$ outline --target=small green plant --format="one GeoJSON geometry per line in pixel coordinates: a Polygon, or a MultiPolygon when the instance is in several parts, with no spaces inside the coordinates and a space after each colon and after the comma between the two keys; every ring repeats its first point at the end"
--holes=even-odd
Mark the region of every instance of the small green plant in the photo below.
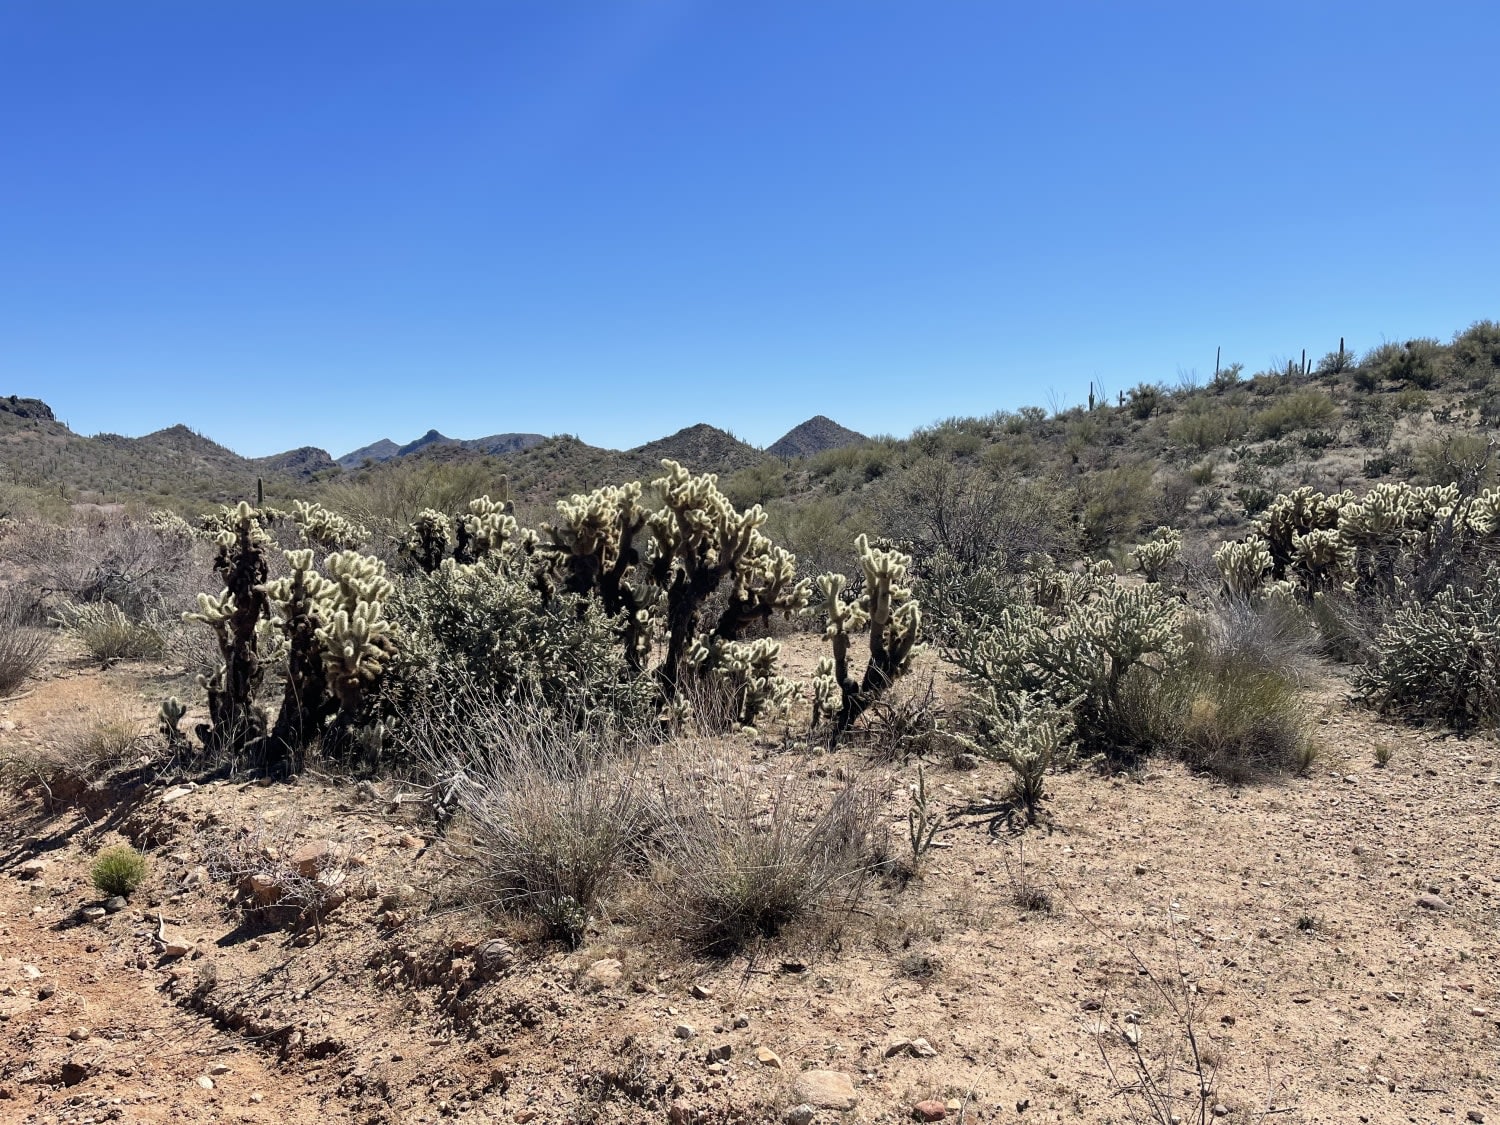
{"type": "Polygon", "coordinates": [[[912,853],[912,868],[914,872],[920,870],[924,858],[942,827],[944,815],[931,807],[927,791],[924,768],[919,764],[916,785],[909,790],[908,837],[912,853]]]}
{"type": "Polygon", "coordinates": [[[1378,768],[1385,768],[1388,764],[1392,755],[1392,750],[1390,744],[1386,742],[1379,742],[1375,748],[1375,763],[1378,768]]]}
{"type": "Polygon", "coordinates": [[[129,845],[119,845],[105,850],[98,855],[90,870],[92,882],[99,891],[110,896],[127,896],[139,887],[147,875],[148,867],[145,857],[129,845]]]}

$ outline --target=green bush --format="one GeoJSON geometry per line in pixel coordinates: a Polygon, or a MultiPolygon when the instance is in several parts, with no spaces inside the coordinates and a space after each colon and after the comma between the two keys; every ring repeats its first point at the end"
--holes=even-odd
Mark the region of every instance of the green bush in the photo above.
{"type": "Polygon", "coordinates": [[[1231,445],[1243,437],[1249,429],[1249,420],[1244,408],[1195,397],[1173,419],[1168,429],[1169,438],[1175,443],[1203,453],[1231,445]]]}
{"type": "Polygon", "coordinates": [[[1160,495],[1151,467],[1144,465],[1124,465],[1089,474],[1079,485],[1083,546],[1089,549],[1098,549],[1110,546],[1139,533],[1155,514],[1160,495]]]}
{"type": "Polygon", "coordinates": [[[1257,434],[1263,439],[1276,439],[1295,431],[1324,426],[1334,417],[1335,409],[1332,400],[1319,391],[1307,389],[1293,392],[1277,398],[1273,403],[1255,415],[1254,426],[1257,434]]]}
{"type": "Polygon", "coordinates": [[[99,891],[110,896],[127,896],[139,887],[147,875],[148,867],[145,857],[128,845],[119,845],[105,850],[98,855],[90,870],[92,882],[99,891]]]}

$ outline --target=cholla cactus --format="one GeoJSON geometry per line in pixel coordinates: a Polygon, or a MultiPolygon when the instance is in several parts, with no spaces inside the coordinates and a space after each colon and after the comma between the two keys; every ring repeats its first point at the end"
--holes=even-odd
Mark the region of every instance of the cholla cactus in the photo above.
{"type": "Polygon", "coordinates": [[[855,603],[842,596],[848,581],[842,574],[826,574],[815,580],[819,598],[814,608],[826,616],[825,636],[832,647],[832,655],[820,662],[814,681],[814,726],[831,719],[830,744],[834,743],[899,676],[907,671],[915,654],[921,623],[920,604],[904,584],[911,558],[897,551],[872,547],[866,535],[860,535],[855,543],[864,571],[864,593],[855,603]],[[851,633],[868,625],[871,653],[862,678],[856,680],[850,672],[848,658],[851,633]]]}
{"type": "Polygon", "coordinates": [[[545,548],[562,572],[562,588],[570,593],[584,595],[596,592],[607,614],[620,617],[620,636],[628,664],[637,673],[646,667],[654,637],[650,610],[657,599],[636,576],[642,559],[635,541],[650,517],[640,502],[642,489],[638,481],[621,486],[605,487],[558,503],[559,523],[544,528],[552,542],[545,548]]]}
{"type": "Polygon", "coordinates": [[[166,741],[169,748],[175,750],[182,746],[186,740],[179,726],[181,719],[187,714],[187,708],[174,696],[164,700],[160,706],[158,714],[158,730],[166,741]]]}
{"type": "Polygon", "coordinates": [[[200,593],[198,612],[185,614],[183,620],[205,624],[215,632],[223,664],[216,674],[201,681],[208,694],[209,723],[199,727],[198,734],[205,744],[219,750],[239,750],[260,737],[265,727],[264,715],[254,705],[263,674],[256,626],[269,613],[264,584],[268,573],[264,552],[270,541],[259,525],[256,511],[242,501],[236,508],[225,508],[218,519],[225,525],[216,535],[218,549],[213,568],[225,582],[225,591],[217,597],[200,593]]]}
{"type": "Polygon", "coordinates": [[[1297,537],[1295,567],[1307,589],[1313,592],[1341,583],[1344,575],[1353,561],[1354,552],[1337,529],[1319,529],[1297,537]]]}
{"type": "Polygon", "coordinates": [[[711,633],[722,641],[738,640],[750,622],[778,612],[791,613],[806,606],[810,584],[795,579],[795,557],[775,546],[758,530],[767,517],[758,504],[740,514],[718,488],[716,475],[693,476],[679,463],[666,458],[662,463],[666,474],[652,483],[664,505],[646,520],[653,541],[648,567],[651,582],[665,593],[667,651],[657,675],[668,698],[675,694],[682,660],[698,633],[702,603],[727,579],[733,583],[728,604],[711,633]]]}
{"type": "Polygon", "coordinates": [[[454,531],[452,523],[446,515],[428,507],[420,512],[403,537],[399,546],[403,554],[412,559],[424,573],[433,574],[441,564],[453,539],[454,531]]]}
{"type": "Polygon", "coordinates": [[[1248,599],[1259,589],[1272,570],[1272,559],[1266,541],[1257,536],[1252,536],[1244,540],[1225,542],[1215,553],[1213,557],[1222,577],[1225,592],[1233,597],[1248,599]]]}
{"type": "Polygon", "coordinates": [[[977,738],[957,736],[960,742],[982,756],[1005,762],[1014,772],[1011,797],[1024,808],[1029,822],[1034,822],[1044,791],[1046,773],[1069,766],[1075,755],[1073,744],[1073,719],[1067,706],[1061,705],[1044,692],[1021,692],[1002,696],[990,688],[970,697],[969,713],[979,734],[977,738]]]}
{"type": "Polygon", "coordinates": [[[1182,545],[1181,532],[1168,526],[1160,526],[1154,530],[1150,539],[1136,548],[1130,555],[1130,559],[1141,571],[1148,582],[1158,582],[1165,568],[1179,557],[1182,545]]]}
{"type": "Polygon", "coordinates": [[[507,483],[502,479],[499,500],[493,500],[487,494],[470,502],[468,514],[459,518],[455,525],[456,543],[454,557],[459,564],[467,564],[492,555],[503,556],[515,550],[530,552],[538,542],[535,533],[528,529],[522,529],[511,513],[507,483]]]}
{"type": "Polygon", "coordinates": [[[335,754],[350,748],[355,729],[368,720],[368,699],[396,648],[384,608],[394,589],[380,560],[351,551],[330,554],[324,562],[327,577],[314,570],[312,550],[287,551],[289,575],[265,588],[288,644],[287,680],[282,705],[272,732],[273,749],[280,756],[296,754],[323,730],[331,717],[335,726],[326,748],[335,754]]]}
{"type": "Polygon", "coordinates": [[[758,720],[763,716],[774,719],[786,716],[798,694],[798,686],[778,675],[775,668],[782,646],[767,636],[748,643],[727,641],[716,638],[697,642],[686,655],[684,663],[721,679],[732,687],[734,694],[735,722],[738,728],[753,733],[758,720]]]}
{"type": "Polygon", "coordinates": [[[160,509],[150,512],[147,518],[148,525],[165,540],[187,542],[195,537],[194,529],[180,516],[169,510],[160,509]]]}
{"type": "Polygon", "coordinates": [[[368,541],[369,533],[366,528],[313,502],[295,501],[292,518],[298,526],[304,542],[328,550],[340,550],[351,549],[368,541]]]}
{"type": "Polygon", "coordinates": [[[1277,496],[1254,523],[1255,532],[1265,541],[1272,560],[1272,578],[1281,579],[1297,558],[1296,538],[1312,531],[1331,529],[1338,527],[1340,509],[1353,499],[1352,493],[1346,492],[1328,496],[1304,485],[1290,493],[1277,496]]]}

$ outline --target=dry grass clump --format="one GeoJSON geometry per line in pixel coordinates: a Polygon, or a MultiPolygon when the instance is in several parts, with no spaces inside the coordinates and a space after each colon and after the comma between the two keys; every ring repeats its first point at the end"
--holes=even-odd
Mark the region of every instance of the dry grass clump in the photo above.
{"type": "Polygon", "coordinates": [[[108,664],[123,660],[155,660],[164,657],[166,646],[163,631],[150,621],[133,619],[113,603],[99,602],[66,607],[60,613],[60,618],[80,639],[93,659],[108,664]]]}
{"type": "Polygon", "coordinates": [[[550,935],[577,945],[587,924],[630,871],[644,868],[644,848],[655,822],[638,756],[627,738],[593,723],[578,730],[541,710],[498,705],[465,708],[462,717],[445,721],[431,714],[415,731],[407,747],[434,782],[433,793],[442,797],[439,819],[454,818],[448,846],[468,873],[467,897],[476,904],[540,920],[550,935]]]}
{"type": "Polygon", "coordinates": [[[694,951],[716,955],[728,953],[757,939],[775,937],[788,927],[835,908],[850,909],[858,902],[884,843],[874,792],[855,783],[830,791],[813,779],[770,781],[716,760],[697,770],[682,772],[662,788],[664,806],[658,885],[663,926],[683,939],[694,951]]]}
{"type": "Polygon", "coordinates": [[[13,694],[26,679],[35,674],[51,650],[52,636],[44,630],[32,626],[22,600],[7,590],[0,590],[0,696],[13,694]]]}
{"type": "Polygon", "coordinates": [[[97,708],[59,719],[54,737],[44,742],[10,748],[6,757],[0,760],[0,776],[22,785],[39,781],[49,789],[76,788],[98,779],[136,754],[143,745],[143,724],[121,710],[97,708]]]}

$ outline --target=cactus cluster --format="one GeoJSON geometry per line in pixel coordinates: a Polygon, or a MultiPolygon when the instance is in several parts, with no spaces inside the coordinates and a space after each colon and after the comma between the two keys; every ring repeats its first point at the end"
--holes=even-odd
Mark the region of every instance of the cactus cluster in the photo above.
{"type": "Polygon", "coordinates": [[[303,542],[330,551],[353,549],[369,541],[369,531],[364,527],[313,502],[295,501],[292,518],[298,527],[303,542]]]}
{"type": "Polygon", "coordinates": [[[1158,582],[1167,567],[1180,556],[1182,545],[1182,532],[1168,526],[1158,526],[1147,541],[1137,546],[1130,556],[1130,560],[1142,573],[1148,582],[1158,582]]]}
{"type": "MultiPolygon", "coordinates": [[[[1125,687],[1131,676],[1158,673],[1175,664],[1183,655],[1181,604],[1156,585],[1132,586],[1120,581],[1106,566],[1065,572],[1039,565],[1022,586],[1023,598],[963,631],[947,649],[947,656],[959,665],[982,733],[1008,714],[1013,700],[1029,695],[1043,696],[1074,714],[1076,741],[1089,752],[1114,750],[1128,734],[1123,712],[1125,687]]],[[[1004,749],[994,745],[989,752],[996,755],[1004,749]]]]}
{"type": "Polygon", "coordinates": [[[812,609],[825,617],[825,636],[831,647],[831,655],[820,660],[813,682],[813,725],[829,721],[830,741],[835,742],[912,664],[921,627],[921,606],[905,583],[912,559],[899,551],[872,546],[864,534],[854,543],[863,569],[863,591],[858,598],[847,597],[848,578],[832,572],[816,578],[818,598],[812,609]],[[862,676],[856,679],[849,668],[850,636],[867,628],[869,636],[869,656],[862,676]]]}

